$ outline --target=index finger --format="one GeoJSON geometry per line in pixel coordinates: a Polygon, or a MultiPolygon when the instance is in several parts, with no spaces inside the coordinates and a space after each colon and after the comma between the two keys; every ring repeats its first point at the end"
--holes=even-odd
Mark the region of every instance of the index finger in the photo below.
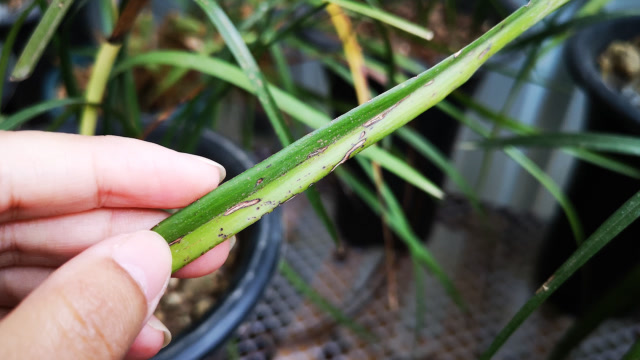
{"type": "Polygon", "coordinates": [[[158,145],[134,139],[111,136],[88,137],[79,135],[30,131],[0,132],[0,222],[38,217],[53,216],[84,211],[104,207],[153,208],[177,208],[185,206],[217,187],[225,173],[222,166],[204,158],[171,150],[158,145]]]}

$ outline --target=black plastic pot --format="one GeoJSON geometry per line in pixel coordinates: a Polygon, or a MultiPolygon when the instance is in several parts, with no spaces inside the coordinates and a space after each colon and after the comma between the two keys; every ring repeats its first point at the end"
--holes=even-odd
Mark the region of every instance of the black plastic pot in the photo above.
{"type": "MultiPolygon", "coordinates": [[[[587,123],[585,130],[630,135],[640,135],[640,110],[636,109],[616,91],[606,86],[602,80],[597,59],[613,40],[627,40],[640,35],[640,17],[632,17],[599,24],[583,30],[570,40],[566,49],[566,60],[569,70],[576,82],[588,95],[587,123]]],[[[587,264],[585,270],[574,275],[551,299],[561,310],[575,314],[582,312],[586,307],[594,302],[637,263],[640,255],[640,223],[636,222],[627,228],[587,264]]],[[[590,234],[627,200],[640,189],[640,181],[585,163],[578,163],[572,173],[567,192],[577,211],[584,228],[586,236],[590,234]]],[[[576,248],[572,233],[564,215],[559,210],[551,224],[538,260],[537,281],[541,283],[557,269],[576,248]]],[[[640,162],[637,158],[619,157],[625,161],[640,168],[640,162]]]]}
{"type": "MultiPolygon", "coordinates": [[[[160,352],[154,359],[198,359],[219,349],[243,321],[261,297],[276,268],[283,243],[283,230],[280,209],[267,215],[253,225],[239,234],[238,255],[235,266],[235,274],[227,293],[219,299],[212,309],[197,323],[178,337],[172,340],[171,344],[160,352]]],[[[254,165],[253,161],[238,147],[229,140],[211,131],[204,130],[194,153],[211,159],[223,165],[227,171],[227,178],[232,178],[254,165]]],[[[161,143],[167,127],[163,127],[151,133],[149,141],[161,143]]]]}

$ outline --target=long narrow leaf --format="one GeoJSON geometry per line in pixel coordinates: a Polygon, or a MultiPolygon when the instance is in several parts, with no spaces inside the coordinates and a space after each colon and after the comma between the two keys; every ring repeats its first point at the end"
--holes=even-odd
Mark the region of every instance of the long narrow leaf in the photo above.
{"type": "Polygon", "coordinates": [[[4,39],[4,43],[2,49],[2,55],[0,59],[0,101],[3,97],[3,92],[5,88],[4,84],[5,82],[7,69],[14,45],[18,34],[23,24],[27,17],[35,7],[38,4],[35,0],[31,5],[26,8],[11,27],[10,31],[6,38],[4,39]]]}
{"type": "Polygon", "coordinates": [[[535,295],[528,300],[501,331],[496,337],[488,349],[481,357],[482,360],[490,359],[507,340],[520,325],[563,283],[579,269],[594,255],[640,216],[640,191],[634,195],[603,223],[571,256],[538,290],[535,295]]]}
{"type": "MultiPolygon", "coordinates": [[[[254,94],[255,90],[251,85],[246,75],[237,67],[221,60],[201,55],[178,51],[159,51],[144,54],[129,58],[124,61],[114,70],[114,75],[138,65],[152,65],[161,64],[189,68],[219,78],[254,94]]],[[[323,113],[304,103],[295,97],[272,85],[267,84],[279,108],[307,126],[318,129],[329,124],[331,119],[323,113]]],[[[389,156],[377,156],[383,150],[373,146],[369,151],[362,154],[373,160],[377,160],[381,166],[403,179],[426,191],[434,197],[441,198],[443,193],[439,188],[421,174],[414,171],[406,172],[402,169],[410,168],[405,162],[403,166],[393,159],[389,156]]]]}
{"type": "MultiPolygon", "coordinates": [[[[525,83],[525,80],[535,65],[539,47],[532,47],[527,54],[524,62],[521,66],[518,72],[515,80],[509,89],[507,98],[503,104],[499,113],[502,115],[507,114],[525,83]]],[[[495,153],[489,149],[483,153],[478,177],[476,183],[476,188],[479,192],[483,190],[487,180],[493,161],[495,153]]],[[[489,134],[489,138],[493,138],[499,135],[502,129],[501,123],[493,123],[492,128],[489,134]]]]}
{"type": "MultiPolygon", "coordinates": [[[[446,274],[427,248],[422,244],[419,238],[412,230],[397,200],[387,185],[383,185],[381,191],[385,202],[389,207],[388,212],[389,216],[385,218],[389,227],[411,250],[412,258],[434,274],[441,283],[447,292],[454,300],[459,305],[464,307],[464,303],[459,292],[446,274]]],[[[345,182],[376,214],[382,215],[382,207],[375,193],[369,189],[347,172],[339,168],[336,171],[341,181],[345,182]]],[[[365,162],[359,161],[366,171],[371,171],[371,165],[365,162]]]]}
{"type": "MultiPolygon", "coordinates": [[[[283,117],[269,89],[269,85],[249,50],[238,31],[219,5],[213,0],[196,0],[196,2],[204,11],[219,31],[235,58],[243,70],[267,115],[280,141],[285,148],[293,142],[293,137],[286,125],[283,117]]],[[[316,213],[319,217],[338,246],[339,242],[338,233],[325,208],[321,200],[320,196],[315,189],[309,189],[307,195],[316,213]]]]}
{"type": "Polygon", "coordinates": [[[267,86],[268,84],[265,78],[241,36],[233,24],[215,0],[195,0],[218,30],[238,63],[246,75],[250,85],[254,90],[268,117],[281,143],[286,146],[293,142],[293,138],[287,128],[282,115],[276,105],[272,95],[267,86]]]}
{"type": "Polygon", "coordinates": [[[380,21],[413,35],[428,40],[432,40],[434,35],[432,31],[419,26],[399,17],[384,11],[363,4],[348,0],[326,0],[325,1],[338,5],[343,8],[360,14],[380,21]]]}
{"type": "Polygon", "coordinates": [[[66,13],[73,3],[73,0],[53,0],[48,7],[23,50],[13,70],[11,77],[13,81],[20,81],[26,79],[32,72],[42,55],[45,49],[66,13]]]}
{"type": "MultiPolygon", "coordinates": [[[[581,243],[584,235],[580,221],[576,211],[570,200],[554,180],[525,155],[513,147],[505,147],[504,152],[526,170],[531,175],[543,185],[561,206],[568,220],[577,243],[581,243]]],[[[446,113],[465,124],[475,132],[486,138],[490,137],[490,132],[462,113],[459,109],[445,101],[436,105],[446,113]]]]}
{"type": "Polygon", "coordinates": [[[444,155],[427,139],[414,130],[408,127],[404,127],[397,130],[398,137],[409,144],[426,158],[430,160],[454,182],[467,197],[476,209],[480,209],[480,204],[477,195],[469,183],[464,178],[462,175],[444,155]]]}
{"type": "Polygon", "coordinates": [[[477,147],[493,147],[518,146],[529,147],[552,148],[572,147],[589,149],[598,151],[630,155],[636,156],[640,156],[640,137],[599,133],[592,133],[582,132],[580,133],[547,133],[506,138],[491,139],[476,143],[468,144],[466,146],[477,147]]]}
{"type": "MultiPolygon", "coordinates": [[[[552,38],[551,44],[558,45],[568,38],[572,34],[585,27],[605,21],[640,15],[640,11],[634,10],[628,10],[616,12],[597,13],[601,8],[597,8],[593,13],[586,15],[576,17],[560,24],[554,24],[546,27],[534,33],[523,37],[508,47],[505,51],[515,51],[520,50],[524,47],[535,44],[539,44],[544,41],[552,38]]],[[[586,3],[594,3],[592,0],[586,3]]]]}
{"type": "Polygon", "coordinates": [[[426,193],[438,199],[444,198],[444,193],[438,186],[428,179],[418,171],[412,167],[403,160],[376,146],[372,146],[361,153],[361,156],[373,160],[387,170],[400,177],[409,183],[424,191],[426,193]]]}
{"type": "Polygon", "coordinates": [[[304,295],[323,311],[331,316],[337,323],[347,327],[362,338],[369,341],[375,339],[375,337],[368,330],[345,314],[337,307],[332,304],[320,294],[311,287],[286,261],[281,261],[279,265],[279,271],[295,289],[304,295]]]}
{"type": "Polygon", "coordinates": [[[12,130],[33,118],[54,109],[65,106],[78,105],[86,105],[86,100],[79,98],[69,98],[67,99],[46,101],[22,110],[8,117],[4,118],[4,120],[0,121],[0,130],[12,130]]]}
{"type": "MultiPolygon", "coordinates": [[[[467,108],[474,111],[488,120],[495,123],[501,123],[503,127],[519,135],[532,135],[542,133],[539,129],[516,121],[504,115],[498,113],[490,109],[459,92],[454,92],[453,96],[467,108]]],[[[586,149],[580,148],[562,148],[562,151],[582,160],[593,164],[630,177],[640,179],[640,170],[616,159],[602,155],[586,149]]]]}
{"type": "Polygon", "coordinates": [[[625,312],[637,305],[640,300],[640,265],[636,265],[630,272],[625,275],[623,279],[618,281],[598,302],[589,307],[571,326],[556,345],[553,350],[548,360],[559,360],[566,359],[570,352],[574,349],[591,333],[603,322],[607,319],[625,312]]]}

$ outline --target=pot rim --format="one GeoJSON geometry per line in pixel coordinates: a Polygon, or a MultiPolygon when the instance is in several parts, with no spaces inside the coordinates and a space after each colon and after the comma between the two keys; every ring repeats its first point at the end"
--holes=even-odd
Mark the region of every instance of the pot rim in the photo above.
{"type": "Polygon", "coordinates": [[[577,84],[591,97],[611,106],[620,119],[640,132],[640,110],[631,105],[629,101],[621,96],[620,93],[607,86],[602,79],[597,60],[598,56],[607,48],[612,41],[619,40],[627,40],[636,36],[640,36],[640,16],[632,16],[599,23],[582,30],[572,37],[567,44],[565,58],[568,69],[577,84]]]}

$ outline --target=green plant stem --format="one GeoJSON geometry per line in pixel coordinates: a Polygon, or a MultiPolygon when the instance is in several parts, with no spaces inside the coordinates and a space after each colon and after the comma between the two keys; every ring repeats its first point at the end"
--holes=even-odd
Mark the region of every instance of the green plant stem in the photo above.
{"type": "Polygon", "coordinates": [[[531,2],[528,7],[523,7],[471,44],[420,75],[401,84],[372,100],[345,114],[324,127],[306,136],[235,178],[228,181],[213,191],[154,227],[171,245],[174,271],[189,263],[230,236],[242,230],[331,172],[338,166],[364,149],[383,138],[444,98],[463,83],[491,56],[524,31],[570,0],[540,0],[531,2]]]}
{"type": "Polygon", "coordinates": [[[66,13],[73,3],[73,0],[55,0],[50,3],[33,33],[23,50],[15,66],[11,76],[12,80],[17,81],[23,80],[30,76],[48,44],[66,13]]]}
{"type": "MultiPolygon", "coordinates": [[[[109,42],[104,42],[99,49],[89,82],[88,83],[85,98],[86,103],[101,103],[109,76],[115,60],[121,48],[122,44],[113,44],[109,42]]],[[[80,126],[79,133],[83,135],[94,135],[97,123],[98,110],[95,106],[87,105],[83,111],[80,126]]]]}

